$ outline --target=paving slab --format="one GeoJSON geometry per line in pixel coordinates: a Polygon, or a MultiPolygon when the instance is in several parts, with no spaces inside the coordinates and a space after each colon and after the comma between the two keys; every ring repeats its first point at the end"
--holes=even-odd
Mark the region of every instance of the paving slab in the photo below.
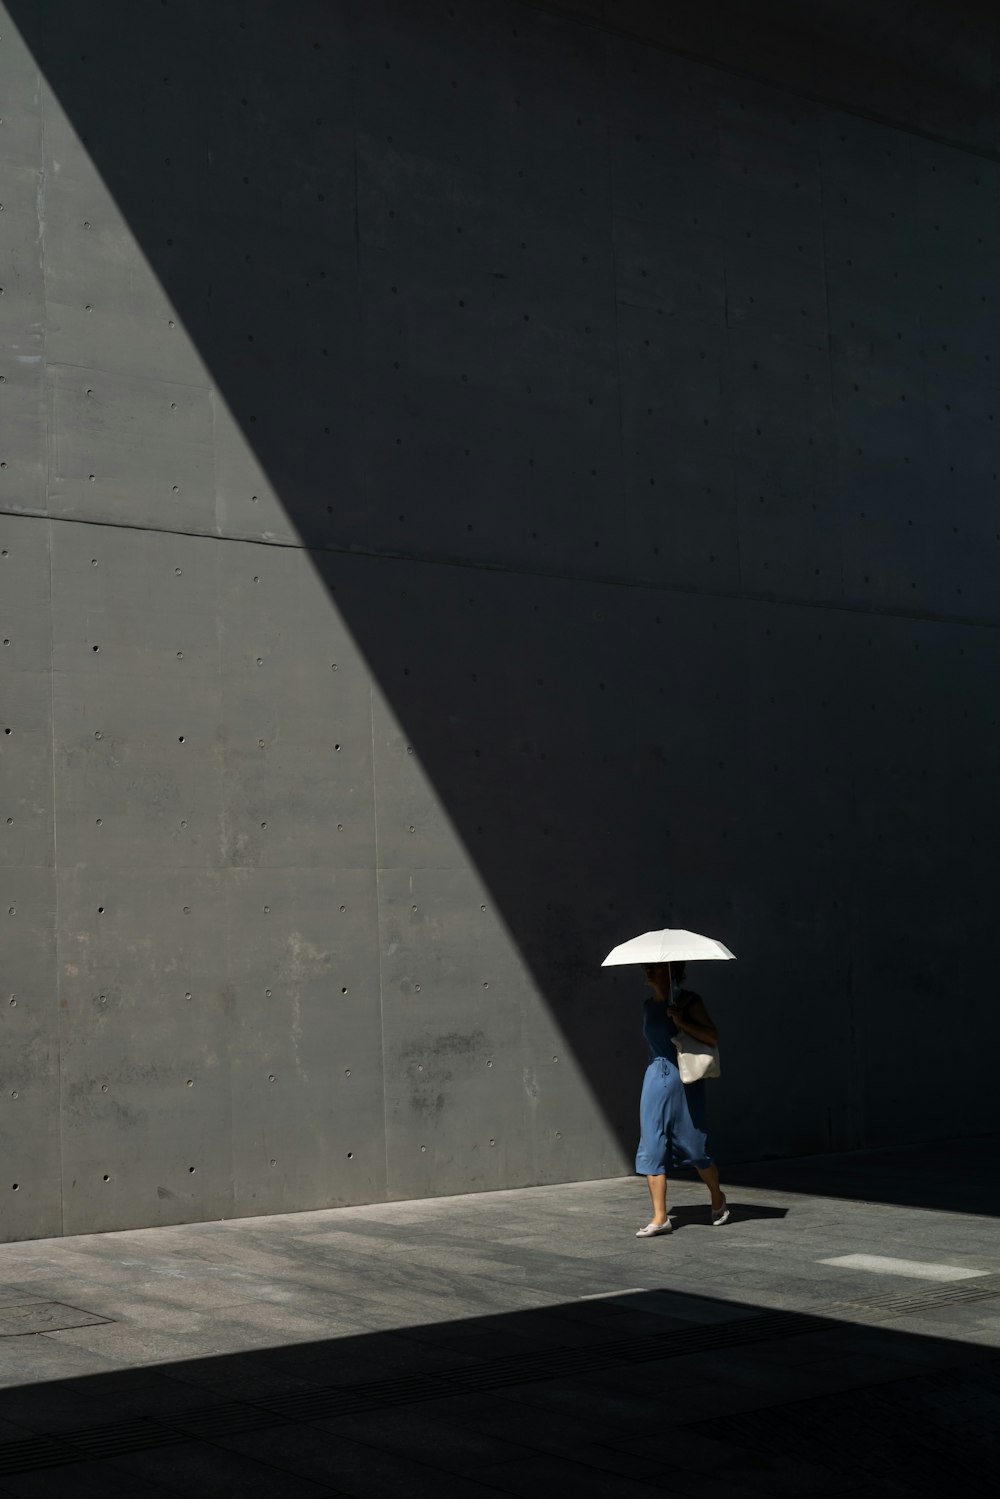
{"type": "Polygon", "coordinates": [[[853,1197],[849,1159],[795,1166],[740,1168],[731,1223],[713,1230],[700,1183],[682,1180],[670,1186],[676,1232],[651,1241],[633,1236],[649,1213],[644,1184],[633,1178],[0,1246],[0,1327],[30,1327],[32,1304],[66,1303],[93,1320],[86,1326],[0,1336],[0,1493],[297,1494],[481,1496],[571,1489],[577,1494],[755,1495],[938,1492],[955,1432],[963,1432],[962,1483],[1000,1459],[1000,1235],[976,1185],[961,1178],[1000,1166],[1000,1139],[962,1155],[943,1147],[860,1157],[853,1197]],[[917,1201],[920,1159],[952,1160],[948,1200],[932,1182],[917,1201]],[[849,1424],[853,1439],[828,1453],[838,1421],[849,1424]]]}

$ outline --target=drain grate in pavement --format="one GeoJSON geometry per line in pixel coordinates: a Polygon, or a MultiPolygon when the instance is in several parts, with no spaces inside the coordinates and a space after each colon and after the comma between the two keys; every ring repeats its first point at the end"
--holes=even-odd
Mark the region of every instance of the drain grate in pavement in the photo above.
{"type": "Polygon", "coordinates": [[[90,1313],[61,1303],[37,1300],[0,1306],[0,1337],[18,1336],[65,1330],[111,1322],[113,1319],[90,1313]]]}
{"type": "Polygon", "coordinates": [[[45,1436],[40,1436],[10,1443],[0,1449],[0,1471],[14,1473],[34,1471],[74,1461],[77,1456],[63,1441],[45,1436]],[[6,1460],[8,1453],[11,1460],[9,1464],[6,1460]]]}
{"type": "Polygon", "coordinates": [[[263,1417],[260,1407],[246,1403],[235,1403],[231,1402],[199,1410],[188,1411],[171,1418],[171,1425],[187,1439],[193,1438],[206,1440],[258,1429],[269,1424],[278,1424],[278,1417],[273,1423],[263,1417]]]}
{"type": "Polygon", "coordinates": [[[892,1316],[930,1310],[943,1306],[990,1299],[1000,1296],[1000,1274],[991,1274],[964,1281],[938,1284],[921,1291],[888,1291],[828,1305],[825,1309],[826,1314],[836,1319],[854,1316],[874,1317],[881,1313],[892,1316]]]}
{"type": "Polygon", "coordinates": [[[185,1434],[144,1418],[136,1418],[105,1426],[75,1431],[70,1438],[73,1447],[79,1458],[94,1459],[116,1456],[185,1441],[185,1434]]]}
{"type": "MultiPolygon", "coordinates": [[[[1000,1297],[1000,1274],[970,1281],[941,1285],[904,1294],[888,1293],[837,1303],[816,1314],[782,1311],[755,1313],[726,1322],[672,1329],[657,1335],[610,1340],[587,1347],[556,1347],[430,1373],[406,1375],[347,1386],[318,1388],[245,1403],[233,1402],[158,1420],[131,1419],[100,1427],[0,1444],[0,1476],[172,1445],[195,1437],[206,1440],[237,1432],[392,1408],[464,1393],[488,1391],[548,1380],[577,1378],[608,1369],[821,1332],[832,1332],[857,1320],[887,1319],[951,1304],[1000,1297]]],[[[733,1442],[747,1442],[746,1432],[760,1431],[760,1411],[742,1425],[737,1417],[730,1418],[733,1442]]],[[[870,1398],[869,1390],[857,1392],[859,1401],[870,1398]]],[[[783,1415],[775,1411],[772,1419],[780,1425],[783,1415]]]]}

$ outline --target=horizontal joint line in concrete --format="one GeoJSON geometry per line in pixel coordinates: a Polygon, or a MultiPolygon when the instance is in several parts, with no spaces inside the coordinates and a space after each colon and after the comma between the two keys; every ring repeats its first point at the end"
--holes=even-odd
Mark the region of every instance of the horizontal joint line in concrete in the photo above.
{"type": "Polygon", "coordinates": [[[709,598],[855,615],[870,618],[910,619],[916,622],[953,625],[984,630],[998,630],[1000,621],[982,620],[959,614],[927,612],[901,608],[877,609],[834,599],[817,600],[744,589],[733,591],[672,583],[666,584],[608,574],[583,574],[413,552],[400,552],[360,546],[315,545],[298,541],[224,535],[217,532],[133,524],[88,517],[54,516],[35,508],[12,509],[0,506],[0,516],[150,534],[178,536],[224,543],[302,551],[317,556],[330,555],[449,568],[620,589],[657,594],[709,598]]]}
{"type": "Polygon", "coordinates": [[[604,19],[572,10],[569,6],[544,0],[520,0],[528,8],[647,46],[653,50],[671,55],[705,68],[745,80],[846,116],[858,119],[996,163],[1000,161],[1000,150],[966,141],[826,96],[706,54],[699,53],[645,34],[638,29],[617,25],[604,19]]]}

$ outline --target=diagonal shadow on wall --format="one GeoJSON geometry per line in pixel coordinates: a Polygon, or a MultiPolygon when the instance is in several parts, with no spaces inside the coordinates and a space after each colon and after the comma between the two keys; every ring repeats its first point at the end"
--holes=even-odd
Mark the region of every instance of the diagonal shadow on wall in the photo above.
{"type": "MultiPolygon", "coordinates": [[[[612,244],[611,168],[617,141],[607,113],[629,47],[607,54],[600,34],[508,5],[451,18],[448,6],[294,3],[279,13],[246,4],[144,6],[12,0],[9,9],[204,362],[233,420],[217,439],[219,511],[202,530],[308,548],[401,730],[383,729],[395,761],[384,776],[385,862],[416,869],[455,862],[454,832],[573,1051],[625,1156],[632,1146],[637,1051],[615,1006],[629,986],[595,971],[603,953],[626,934],[667,923],[717,932],[748,961],[745,999],[780,991],[795,1005],[809,973],[811,1063],[787,1078],[781,1149],[817,1150],[919,1129],[920,1093],[897,1071],[883,1114],[867,1127],[843,1027],[829,1074],[828,1006],[887,978],[872,955],[871,928],[884,911],[924,932],[931,891],[940,903],[933,841],[955,810],[907,800],[888,852],[864,814],[871,787],[840,710],[868,626],[848,614],[825,614],[814,643],[816,593],[788,591],[786,603],[739,597],[733,454],[722,436],[739,417],[739,377],[713,295],[690,265],[679,274],[686,293],[643,294],[638,259],[612,244]],[[415,796],[402,758],[412,745],[446,815],[407,834],[415,796]],[[634,460],[629,422],[647,400],[658,409],[658,437],[634,460]],[[782,931],[782,975],[769,979],[760,962],[782,931]],[[644,362],[651,330],[670,326],[661,362],[644,362]],[[654,479],[684,501],[665,508],[654,479]]],[[[904,743],[914,781],[941,749],[933,723],[916,743],[901,712],[882,724],[882,746],[904,743]]],[[[889,984],[931,1013],[934,979],[921,961],[889,984]]],[[[944,927],[978,887],[979,864],[971,858],[948,891],[944,927]]],[[[760,1011],[733,1007],[727,1035],[749,1055],[760,1011]]],[[[960,691],[939,661],[928,668],[941,696],[960,691]]],[[[723,1012],[737,980],[712,972],[723,1012]]],[[[890,641],[873,681],[904,646],[890,641]]],[[[736,1118],[725,1122],[731,1153],[738,1151],[736,1118]]],[[[654,229],[673,210],[650,209],[654,229]]]]}

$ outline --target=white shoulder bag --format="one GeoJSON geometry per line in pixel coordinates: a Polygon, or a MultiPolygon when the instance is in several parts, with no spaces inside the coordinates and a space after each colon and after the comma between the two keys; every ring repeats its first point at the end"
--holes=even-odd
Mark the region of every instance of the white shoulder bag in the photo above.
{"type": "Polygon", "coordinates": [[[677,1051],[678,1070],[683,1083],[693,1083],[705,1078],[715,1078],[720,1076],[719,1047],[709,1045],[680,1030],[671,1038],[677,1051]]]}

